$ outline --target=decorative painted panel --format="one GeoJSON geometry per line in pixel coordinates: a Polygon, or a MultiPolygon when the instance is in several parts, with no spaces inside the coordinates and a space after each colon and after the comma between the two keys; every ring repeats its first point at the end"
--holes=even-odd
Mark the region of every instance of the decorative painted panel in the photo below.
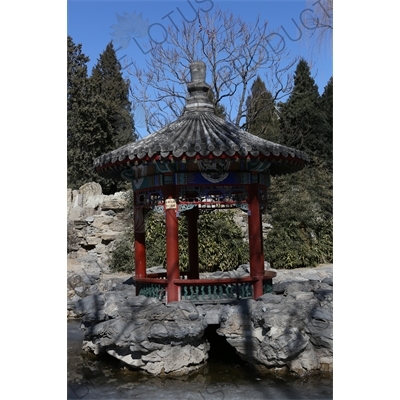
{"type": "Polygon", "coordinates": [[[227,185],[250,184],[250,174],[245,172],[227,172],[222,174],[210,175],[206,175],[200,172],[183,172],[175,174],[175,183],[178,185],[209,185],[213,183],[218,184],[227,185]]]}
{"type": "Polygon", "coordinates": [[[158,175],[148,176],[143,178],[135,179],[132,180],[132,189],[135,191],[149,188],[153,188],[163,186],[164,178],[163,180],[163,175],[159,174],[158,175]]]}

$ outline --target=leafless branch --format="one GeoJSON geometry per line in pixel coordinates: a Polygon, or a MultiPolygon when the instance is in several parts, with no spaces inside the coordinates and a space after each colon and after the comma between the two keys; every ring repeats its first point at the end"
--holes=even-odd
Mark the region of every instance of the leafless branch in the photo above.
{"type": "Polygon", "coordinates": [[[213,100],[215,105],[223,104],[227,112],[227,119],[240,126],[246,115],[246,101],[251,83],[258,75],[263,75],[268,82],[268,88],[277,99],[289,93],[291,85],[290,79],[283,78],[294,64],[293,60],[284,65],[284,61],[289,55],[284,46],[273,33],[268,32],[268,23],[259,19],[253,24],[246,23],[240,17],[214,7],[211,12],[200,14],[194,22],[183,21],[182,26],[173,25],[169,26],[167,39],[161,44],[148,43],[149,51],[145,66],[140,68],[135,62],[128,72],[136,79],[132,79],[132,93],[134,104],[140,103],[146,110],[146,127],[149,133],[172,121],[182,112],[187,94],[186,85],[189,80],[189,63],[200,60],[206,63],[208,75],[205,79],[214,92],[213,100]]]}

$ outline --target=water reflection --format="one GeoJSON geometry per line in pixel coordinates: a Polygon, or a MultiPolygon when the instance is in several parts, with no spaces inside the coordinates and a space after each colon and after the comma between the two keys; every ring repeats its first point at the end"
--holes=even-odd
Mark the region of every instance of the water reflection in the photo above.
{"type": "Polygon", "coordinates": [[[210,359],[206,366],[196,373],[177,378],[166,378],[154,377],[125,368],[121,368],[119,361],[110,356],[106,356],[100,359],[91,355],[84,355],[80,352],[83,334],[79,329],[80,321],[68,321],[68,373],[67,377],[68,399],[126,399],[133,398],[137,399],[206,400],[211,399],[215,400],[270,399],[332,399],[332,377],[322,377],[310,379],[298,379],[284,380],[276,378],[266,378],[258,375],[238,359],[233,358],[229,361],[222,361],[210,354],[210,359]]]}

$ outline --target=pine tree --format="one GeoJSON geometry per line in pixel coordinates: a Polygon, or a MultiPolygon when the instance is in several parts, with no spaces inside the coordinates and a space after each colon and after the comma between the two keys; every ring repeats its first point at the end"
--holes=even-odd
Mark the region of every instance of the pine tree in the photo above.
{"type": "Polygon", "coordinates": [[[88,60],[81,52],[81,45],[74,45],[72,39],[68,37],[68,82],[69,87],[68,96],[68,109],[73,108],[68,113],[68,186],[76,189],[85,183],[92,181],[100,183],[106,195],[126,188],[126,184],[105,179],[96,174],[93,169],[94,158],[136,139],[134,135],[134,128],[129,99],[129,82],[124,81],[121,72],[121,68],[111,43],[101,55],[96,65],[93,69],[91,78],[87,78],[87,69],[85,64],[88,60]]]}
{"type": "Polygon", "coordinates": [[[80,154],[81,152],[79,148],[82,136],[87,128],[89,87],[89,83],[87,75],[87,63],[89,59],[82,51],[82,45],[74,43],[72,38],[68,35],[67,42],[67,164],[67,181],[68,187],[77,189],[83,183],[80,179],[82,174],[81,161],[80,154]]]}
{"type": "Polygon", "coordinates": [[[283,135],[283,143],[291,147],[295,147],[308,153],[314,163],[317,160],[330,161],[332,157],[332,142],[329,138],[329,132],[331,132],[326,114],[322,107],[317,85],[311,75],[310,69],[306,61],[302,58],[297,65],[294,78],[294,88],[287,102],[281,105],[281,128],[283,135]]]}
{"type": "Polygon", "coordinates": [[[129,99],[129,90],[130,82],[125,80],[122,76],[121,71],[121,66],[117,58],[112,42],[110,42],[98,60],[92,71],[92,75],[90,79],[93,86],[95,96],[101,100],[105,111],[105,115],[108,122],[112,141],[112,147],[116,148],[136,139],[131,109],[131,103],[129,99]]]}
{"type": "Polygon", "coordinates": [[[322,107],[325,112],[327,116],[327,119],[332,128],[333,126],[333,77],[331,77],[328,82],[324,89],[324,91],[322,95],[321,96],[321,101],[322,107]]]}
{"type": "Polygon", "coordinates": [[[246,117],[246,129],[250,132],[264,139],[280,143],[280,132],[279,121],[275,104],[275,100],[270,92],[266,88],[265,84],[258,75],[251,87],[251,92],[246,101],[246,106],[247,110],[246,117]]]}
{"type": "Polygon", "coordinates": [[[332,171],[333,167],[333,77],[331,77],[328,82],[324,89],[323,93],[320,100],[321,107],[325,114],[327,121],[329,125],[325,132],[325,139],[328,146],[329,150],[326,155],[326,162],[328,166],[332,171]]]}
{"type": "Polygon", "coordinates": [[[273,227],[266,239],[264,245],[266,257],[274,268],[291,268],[313,266],[319,263],[333,262],[333,186],[332,163],[332,106],[333,80],[327,83],[323,96],[319,96],[318,88],[311,76],[309,67],[305,61],[301,60],[296,68],[293,91],[286,103],[281,105],[281,118],[280,123],[283,144],[300,149],[308,153],[312,161],[305,169],[295,174],[272,178],[269,193],[268,216],[273,227]]]}
{"type": "Polygon", "coordinates": [[[312,267],[322,263],[329,263],[333,261],[333,244],[332,173],[326,168],[317,168],[313,166],[308,166],[301,171],[290,175],[273,177],[268,198],[268,210],[267,221],[271,223],[273,228],[264,240],[264,249],[266,258],[273,268],[291,268],[312,267]]]}
{"type": "Polygon", "coordinates": [[[87,62],[89,62],[89,58],[82,51],[82,44],[76,45],[73,41],[72,37],[68,36],[67,39],[67,110],[71,111],[75,109],[75,105],[80,105],[85,96],[86,83],[87,77],[87,62]]]}
{"type": "Polygon", "coordinates": [[[226,120],[227,113],[225,108],[223,104],[218,102],[219,103],[215,103],[215,98],[216,98],[213,90],[211,88],[207,93],[208,98],[213,102],[214,106],[214,113],[219,117],[226,120]]]}

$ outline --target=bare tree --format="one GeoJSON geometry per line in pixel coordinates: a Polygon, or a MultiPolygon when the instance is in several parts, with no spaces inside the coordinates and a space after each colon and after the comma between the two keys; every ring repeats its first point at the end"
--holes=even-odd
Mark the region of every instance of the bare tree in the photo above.
{"type": "Polygon", "coordinates": [[[290,93],[292,82],[288,71],[297,62],[297,58],[290,58],[282,36],[267,30],[268,23],[259,19],[250,25],[230,12],[217,9],[212,13],[198,14],[198,19],[192,22],[183,21],[182,26],[170,25],[167,30],[168,34],[163,43],[149,42],[147,48],[149,57],[144,67],[140,67],[134,62],[128,72],[133,76],[131,92],[134,102],[143,108],[146,128],[149,133],[176,119],[182,112],[187,94],[186,85],[190,79],[188,66],[191,62],[200,60],[206,63],[208,75],[206,79],[213,92],[212,98],[215,106],[224,105],[228,120],[239,126],[246,125],[246,99],[252,82],[258,74],[263,78],[276,101],[290,93]]]}
{"type": "Polygon", "coordinates": [[[309,8],[312,12],[306,14],[307,25],[309,28],[309,32],[311,36],[316,38],[317,45],[322,46],[328,45],[332,47],[333,19],[333,0],[308,0],[308,4],[309,8]]]}

